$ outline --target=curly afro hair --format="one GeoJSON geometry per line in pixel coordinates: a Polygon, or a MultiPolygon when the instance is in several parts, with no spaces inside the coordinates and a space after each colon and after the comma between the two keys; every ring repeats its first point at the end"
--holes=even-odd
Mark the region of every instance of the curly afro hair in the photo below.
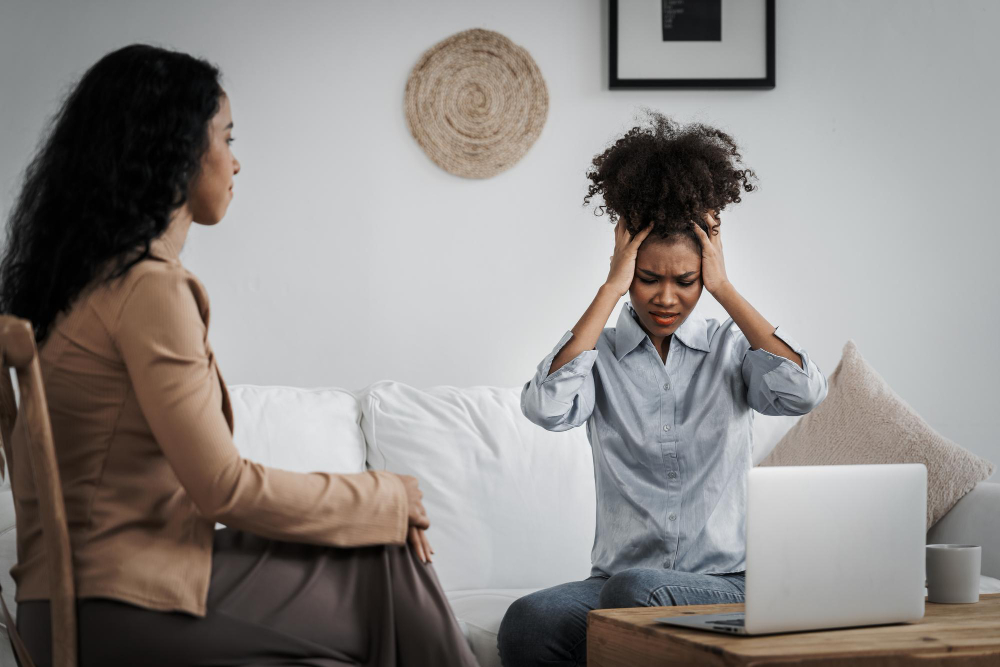
{"type": "Polygon", "coordinates": [[[633,235],[651,222],[654,226],[649,237],[669,241],[679,237],[692,239],[698,248],[700,244],[691,223],[695,222],[705,229],[702,213],[713,210],[720,213],[729,203],[740,203],[742,191],[750,192],[758,188],[750,182],[757,179],[751,170],[740,167],[742,158],[733,139],[726,132],[701,124],[680,125],[660,113],[646,110],[647,120],[630,130],[594,159],[587,175],[591,182],[583,202],[587,206],[595,195],[602,195],[604,203],[595,208],[595,215],[608,214],[612,224],[624,217],[626,229],[633,235]]]}

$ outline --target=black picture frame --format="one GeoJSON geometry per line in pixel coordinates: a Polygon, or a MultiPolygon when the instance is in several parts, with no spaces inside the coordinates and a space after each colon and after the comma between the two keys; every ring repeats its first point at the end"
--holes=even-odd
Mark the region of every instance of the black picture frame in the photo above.
{"type": "Polygon", "coordinates": [[[775,0],[765,0],[765,23],[766,35],[765,40],[766,74],[764,78],[723,78],[701,79],[682,78],[658,79],[623,79],[618,77],[618,0],[610,0],[609,13],[609,88],[614,89],[648,89],[652,88],[675,89],[774,89],[775,85],[775,0]]]}

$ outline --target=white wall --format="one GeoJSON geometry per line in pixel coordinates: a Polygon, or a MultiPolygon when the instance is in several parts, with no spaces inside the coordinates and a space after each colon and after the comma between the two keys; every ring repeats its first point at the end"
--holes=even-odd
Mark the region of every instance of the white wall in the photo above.
{"type": "MultiPolygon", "coordinates": [[[[221,66],[233,105],[237,154],[243,163],[234,203],[221,226],[193,231],[182,259],[204,281],[213,299],[212,340],[229,383],[361,386],[383,378],[424,385],[520,384],[586,306],[606,273],[612,228],[581,205],[588,162],[645,104],[679,118],[717,124],[738,137],[763,186],[725,216],[727,262],[733,283],[772,321],[795,333],[826,372],[833,371],[845,341],[852,337],[871,364],[941,433],[999,464],[998,411],[998,219],[990,197],[996,178],[1000,3],[989,0],[778,1],[777,15],[777,88],[770,91],[608,91],[607,80],[607,3],[573,0],[369,2],[3,2],[0,6],[0,212],[8,212],[19,178],[44,124],[66,87],[105,52],[131,42],[149,41],[203,55],[221,66]],[[407,132],[402,111],[403,89],[410,69],[424,50],[444,37],[475,26],[499,31],[530,50],[550,89],[549,119],[536,145],[516,167],[488,181],[462,180],[435,167],[407,132]]],[[[724,314],[706,293],[701,307],[712,317],[724,314]]]]}

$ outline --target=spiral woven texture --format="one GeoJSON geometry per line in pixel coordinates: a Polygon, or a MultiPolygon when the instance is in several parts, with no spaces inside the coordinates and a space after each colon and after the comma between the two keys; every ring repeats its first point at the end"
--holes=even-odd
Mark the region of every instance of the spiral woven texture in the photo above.
{"type": "Polygon", "coordinates": [[[450,173],[467,178],[488,178],[509,168],[521,159],[538,137],[544,125],[548,108],[548,91],[538,67],[528,52],[499,33],[481,29],[473,29],[456,34],[438,43],[425,52],[414,67],[407,82],[405,94],[405,110],[408,127],[416,140],[435,163],[450,173]]]}

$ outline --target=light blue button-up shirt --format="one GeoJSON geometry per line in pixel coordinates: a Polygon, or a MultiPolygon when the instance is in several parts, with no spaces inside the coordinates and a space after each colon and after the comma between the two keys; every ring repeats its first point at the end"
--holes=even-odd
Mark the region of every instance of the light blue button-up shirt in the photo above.
{"type": "Polygon", "coordinates": [[[630,304],[624,304],[616,328],[605,328],[594,350],[585,351],[550,375],[551,362],[573,335],[567,332],[521,391],[521,410],[529,420],[551,431],[563,431],[586,423],[595,469],[597,512],[591,574],[609,576],[632,567],[669,568],[692,573],[731,573],[745,570],[745,521],[747,474],[752,464],[754,410],[769,415],[798,415],[808,413],[827,396],[827,380],[802,347],[778,328],[774,333],[802,357],[804,367],[761,349],[751,350],[749,342],[731,318],[722,323],[692,313],[672,335],[665,365],[638,321],[630,304]]]}

